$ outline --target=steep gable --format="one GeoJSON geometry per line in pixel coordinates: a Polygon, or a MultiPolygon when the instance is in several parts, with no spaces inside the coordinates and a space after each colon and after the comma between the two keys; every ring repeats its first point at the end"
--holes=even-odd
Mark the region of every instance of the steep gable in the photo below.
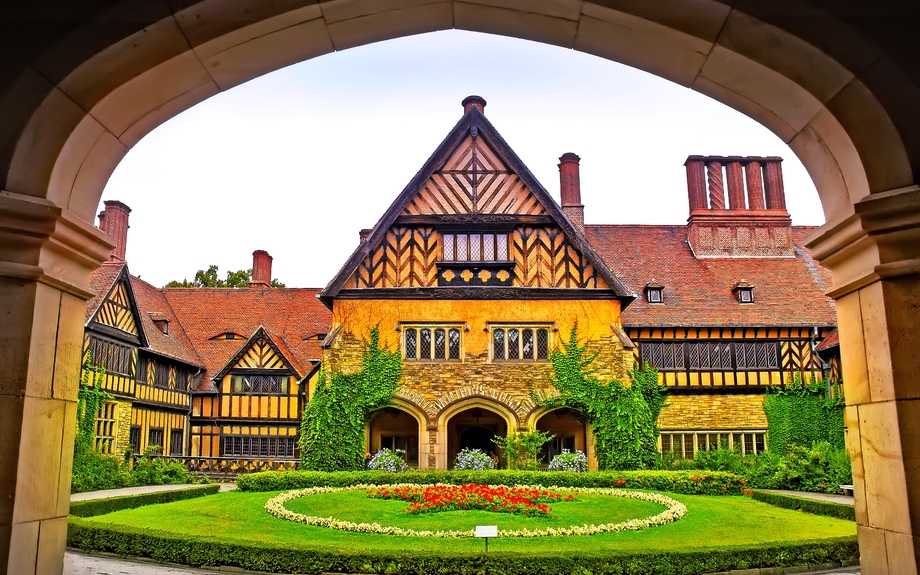
{"type": "Polygon", "coordinates": [[[100,298],[96,297],[93,305],[97,306],[88,318],[86,325],[106,334],[130,340],[139,345],[146,346],[146,338],[143,330],[137,304],[130,281],[127,266],[121,266],[116,275],[107,274],[111,284],[104,292],[103,286],[99,286],[101,294],[105,294],[100,298]]]}
{"type": "Polygon", "coordinates": [[[284,369],[294,372],[300,376],[304,375],[291,362],[292,358],[288,358],[264,327],[260,326],[223,368],[216,374],[215,379],[221,378],[232,369],[269,369],[273,370],[284,369]]]}
{"type": "Polygon", "coordinates": [[[603,290],[604,296],[629,301],[635,296],[620,282],[563,213],[560,207],[539,183],[476,106],[469,106],[460,120],[320,296],[327,305],[345,289],[350,297],[374,297],[370,290],[414,288],[411,293],[405,290],[387,294],[420,297],[441,297],[448,292],[418,291],[430,288],[475,288],[476,292],[452,290],[451,297],[509,297],[500,288],[549,288],[603,290]]]}

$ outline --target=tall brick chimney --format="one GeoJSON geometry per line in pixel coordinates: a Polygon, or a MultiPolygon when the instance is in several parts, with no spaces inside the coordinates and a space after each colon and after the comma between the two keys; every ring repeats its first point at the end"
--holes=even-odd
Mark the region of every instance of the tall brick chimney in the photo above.
{"type": "Polygon", "coordinates": [[[272,263],[273,259],[265,250],[257,250],[253,252],[253,263],[251,279],[249,283],[249,287],[270,287],[271,283],[272,263]]]}
{"type": "Polygon", "coordinates": [[[479,111],[479,112],[484,114],[484,107],[486,106],[486,102],[481,96],[472,95],[467,97],[462,101],[462,105],[464,110],[464,114],[468,113],[472,107],[476,107],[479,111]]]}
{"type": "Polygon", "coordinates": [[[579,165],[580,157],[573,153],[565,153],[560,158],[559,168],[560,172],[560,187],[562,211],[578,231],[584,234],[584,207],[581,202],[580,191],[580,170],[579,165]]]}
{"type": "Polygon", "coordinates": [[[794,255],[791,237],[791,219],[785,207],[781,165],[782,157],[689,156],[685,163],[687,175],[690,215],[688,221],[688,240],[696,257],[790,257],[794,255]]]}
{"type": "Polygon", "coordinates": [[[104,202],[105,210],[99,214],[99,229],[105,232],[113,241],[115,245],[110,257],[125,261],[127,234],[129,227],[128,222],[131,209],[126,205],[119,201],[109,200],[104,202]]]}

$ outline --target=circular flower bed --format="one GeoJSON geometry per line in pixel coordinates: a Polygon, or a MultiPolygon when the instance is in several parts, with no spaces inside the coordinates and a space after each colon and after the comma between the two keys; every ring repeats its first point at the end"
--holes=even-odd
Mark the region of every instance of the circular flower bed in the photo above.
{"type": "MultiPolygon", "coordinates": [[[[678,501],[661,494],[603,488],[563,488],[551,486],[515,486],[522,489],[587,493],[649,501],[667,507],[665,511],[650,517],[615,523],[536,529],[500,530],[499,537],[534,537],[588,535],[636,530],[670,523],[684,516],[687,512],[686,506],[678,501]]],[[[372,485],[357,485],[348,487],[315,487],[283,493],[268,500],[265,505],[265,510],[275,517],[304,524],[354,532],[415,537],[464,538],[474,537],[474,530],[420,531],[392,526],[382,526],[377,523],[359,523],[339,520],[332,517],[319,517],[296,513],[285,508],[285,504],[292,500],[317,494],[351,490],[370,490],[379,487],[372,485]]],[[[443,485],[429,486],[410,484],[389,485],[388,490],[436,487],[450,487],[443,485]]],[[[496,489],[506,486],[484,486],[496,489]]]]}

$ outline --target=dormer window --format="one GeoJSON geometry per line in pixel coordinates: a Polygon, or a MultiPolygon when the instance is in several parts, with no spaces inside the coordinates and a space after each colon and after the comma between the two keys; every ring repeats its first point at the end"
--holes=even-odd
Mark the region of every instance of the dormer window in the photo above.
{"type": "Polygon", "coordinates": [[[753,304],[754,302],[753,290],[754,286],[742,279],[742,280],[735,284],[732,289],[739,303],[744,304],[753,304]]]}
{"type": "Polygon", "coordinates": [[[465,262],[508,261],[508,233],[445,233],[443,239],[442,261],[451,262],[465,262]]]}
{"type": "Polygon", "coordinates": [[[663,293],[664,285],[653,279],[648,283],[647,283],[644,289],[646,297],[646,301],[651,304],[663,304],[663,293]]]}

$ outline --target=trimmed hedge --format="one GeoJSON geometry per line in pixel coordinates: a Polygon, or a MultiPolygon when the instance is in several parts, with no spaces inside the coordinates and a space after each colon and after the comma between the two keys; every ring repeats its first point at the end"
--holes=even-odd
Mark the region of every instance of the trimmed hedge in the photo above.
{"type": "Polygon", "coordinates": [[[743,478],[730,473],[705,471],[613,471],[580,473],[513,470],[455,470],[449,471],[439,470],[413,471],[399,473],[375,471],[339,472],[289,471],[279,472],[271,471],[242,475],[237,478],[238,488],[243,491],[279,491],[319,486],[332,486],[337,487],[361,484],[374,484],[383,485],[399,483],[431,484],[435,483],[454,484],[477,483],[481,484],[526,485],[538,484],[565,487],[590,487],[643,489],[695,495],[741,495],[746,483],[743,478]]]}
{"type": "Polygon", "coordinates": [[[759,490],[751,490],[750,495],[753,499],[779,507],[787,509],[798,510],[814,514],[829,516],[841,519],[855,521],[855,507],[850,505],[828,502],[759,490]]]}
{"type": "Polygon", "coordinates": [[[221,487],[216,484],[197,487],[166,491],[162,491],[100,499],[72,502],[70,506],[70,515],[78,517],[90,517],[127,509],[131,509],[153,504],[164,503],[212,495],[218,492],[221,487]]]}
{"type": "Polygon", "coordinates": [[[292,549],[288,547],[239,541],[223,542],[204,537],[102,523],[71,517],[66,545],[86,551],[109,552],[124,556],[148,557],[160,563],[177,563],[198,566],[232,566],[256,571],[309,573],[328,572],[357,573],[398,573],[402,575],[463,575],[471,573],[488,573],[492,575],[543,575],[547,573],[582,573],[586,575],[622,575],[626,574],[663,575],[679,574],[692,575],[737,569],[813,565],[850,560],[859,556],[856,536],[808,542],[783,543],[761,546],[741,546],[685,552],[671,551],[652,553],[593,553],[587,549],[566,554],[504,552],[466,553],[348,550],[292,549]]]}

